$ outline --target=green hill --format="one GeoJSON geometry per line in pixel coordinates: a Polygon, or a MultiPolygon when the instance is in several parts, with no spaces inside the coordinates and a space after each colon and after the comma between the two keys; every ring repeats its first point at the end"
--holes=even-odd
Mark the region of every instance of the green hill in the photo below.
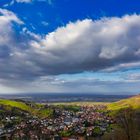
{"type": "MultiPolygon", "coordinates": [[[[39,117],[48,117],[52,115],[53,111],[52,109],[46,108],[44,107],[46,106],[35,104],[36,103],[23,102],[25,101],[21,102],[23,101],[10,100],[4,99],[0,99],[0,106],[2,106],[4,110],[9,110],[9,111],[13,109],[14,108],[16,108],[20,110],[21,111],[25,111],[31,114],[31,115],[35,115],[39,117]]],[[[1,108],[0,111],[2,111],[1,108]]]]}
{"type": "Polygon", "coordinates": [[[12,100],[0,99],[0,105],[2,105],[11,107],[15,107],[24,111],[30,112],[34,110],[30,107],[30,106],[25,104],[24,102],[16,101],[12,100]]]}
{"type": "Polygon", "coordinates": [[[108,105],[109,115],[113,117],[114,118],[116,122],[113,126],[114,132],[109,133],[109,135],[107,136],[112,137],[115,133],[115,137],[113,138],[107,138],[110,139],[115,139],[116,136],[120,136],[120,139],[125,140],[140,140],[140,120],[139,122],[140,114],[140,95],[136,95],[138,96],[135,96],[112,103],[108,105]]]}
{"type": "MultiPolygon", "coordinates": [[[[21,101],[14,100],[0,99],[0,106],[2,106],[6,109],[10,109],[10,110],[15,107],[16,108],[22,111],[25,111],[33,115],[36,115],[40,117],[44,117],[51,116],[53,112],[53,110],[49,108],[45,108],[45,106],[44,105],[40,105],[33,103],[21,101]]],[[[125,99],[112,103],[106,104],[108,108],[111,112],[115,112],[121,109],[127,108],[130,107],[136,110],[140,110],[140,95],[136,95],[138,96],[134,96],[130,98],[125,99]]]]}
{"type": "Polygon", "coordinates": [[[139,111],[140,107],[140,95],[136,95],[138,96],[129,97],[131,98],[121,100],[117,102],[112,103],[108,105],[108,109],[113,111],[114,110],[115,111],[116,109],[116,111],[121,109],[131,107],[136,110],[138,109],[139,111]]]}

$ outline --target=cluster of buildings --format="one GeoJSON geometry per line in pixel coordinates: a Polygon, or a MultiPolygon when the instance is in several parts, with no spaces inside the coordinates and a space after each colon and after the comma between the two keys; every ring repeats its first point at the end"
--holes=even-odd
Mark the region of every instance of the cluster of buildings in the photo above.
{"type": "MultiPolygon", "coordinates": [[[[14,139],[25,140],[23,139],[38,140],[76,140],[81,139],[85,137],[94,137],[103,135],[108,130],[110,126],[115,121],[109,116],[108,116],[106,111],[103,111],[107,108],[103,105],[96,105],[92,106],[82,106],[77,110],[76,111],[70,108],[61,107],[57,106],[47,106],[54,110],[53,116],[50,118],[43,118],[41,119],[36,116],[32,116],[26,112],[23,116],[20,122],[10,127],[1,126],[0,131],[0,137],[6,137],[14,139]]],[[[5,118],[5,121],[10,122],[11,120],[11,122],[17,119],[16,116],[10,116],[5,118]]]]}

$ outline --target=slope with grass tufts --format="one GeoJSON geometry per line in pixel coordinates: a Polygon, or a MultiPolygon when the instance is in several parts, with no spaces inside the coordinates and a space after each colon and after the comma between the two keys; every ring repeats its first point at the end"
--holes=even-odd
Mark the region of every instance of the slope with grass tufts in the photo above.
{"type": "Polygon", "coordinates": [[[108,109],[113,111],[118,110],[125,108],[131,107],[132,108],[136,110],[140,110],[140,95],[136,95],[138,96],[129,97],[131,98],[121,100],[117,102],[112,103],[108,105],[108,109]]]}
{"type": "Polygon", "coordinates": [[[22,111],[24,111],[30,113],[31,115],[35,115],[41,117],[48,117],[52,115],[53,111],[52,109],[44,108],[45,107],[37,104],[31,103],[29,103],[31,104],[20,101],[10,100],[4,99],[0,99],[0,106],[3,106],[6,110],[9,109],[11,110],[12,108],[16,108],[22,111]]]}
{"type": "Polygon", "coordinates": [[[12,100],[0,99],[0,105],[10,106],[11,107],[15,107],[24,111],[31,112],[33,110],[30,106],[25,104],[24,102],[16,101],[12,100]]]}

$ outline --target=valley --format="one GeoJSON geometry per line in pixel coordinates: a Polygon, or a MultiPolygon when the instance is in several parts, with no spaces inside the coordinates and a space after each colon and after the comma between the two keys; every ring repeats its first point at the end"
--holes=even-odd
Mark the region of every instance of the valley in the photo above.
{"type": "MultiPolygon", "coordinates": [[[[41,104],[29,101],[22,100],[16,99],[12,100],[4,99],[0,99],[0,138],[4,139],[27,140],[25,139],[38,140],[58,140],[56,139],[68,140],[72,139],[79,140],[95,140],[93,139],[107,140],[112,138],[116,140],[119,132],[122,136],[122,140],[137,140],[136,136],[138,137],[140,129],[135,125],[139,123],[140,102],[140,96],[138,95],[133,97],[110,103],[94,102],[82,102],[60,103],[53,103],[41,104]],[[135,138],[128,139],[128,137],[133,129],[133,134],[135,138]],[[130,127],[134,127],[135,129],[130,128],[130,133],[127,129],[126,125],[130,127]],[[128,120],[132,123],[125,124],[128,120]],[[124,120],[124,122],[120,121],[124,120]]],[[[117,139],[121,140],[121,138],[117,139]]]]}

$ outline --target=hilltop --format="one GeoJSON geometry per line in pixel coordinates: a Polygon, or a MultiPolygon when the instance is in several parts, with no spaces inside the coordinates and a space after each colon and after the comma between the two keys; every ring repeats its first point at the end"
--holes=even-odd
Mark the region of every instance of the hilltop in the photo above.
{"type": "Polygon", "coordinates": [[[33,111],[33,107],[32,109],[31,106],[30,106],[25,103],[21,101],[17,101],[4,99],[0,99],[0,105],[4,106],[8,106],[12,108],[13,107],[20,109],[24,111],[31,112],[33,111]]]}
{"type": "Polygon", "coordinates": [[[121,109],[130,107],[136,110],[139,110],[140,108],[140,95],[138,95],[125,99],[112,103],[108,105],[108,109],[114,111],[112,110],[116,111],[114,110],[120,110],[121,109]]]}
{"type": "Polygon", "coordinates": [[[43,117],[48,117],[52,115],[53,110],[52,109],[44,108],[46,107],[40,104],[36,104],[32,102],[27,102],[20,100],[12,100],[4,99],[0,99],[0,107],[1,107],[0,111],[6,111],[13,112],[13,110],[17,110],[15,111],[20,113],[22,112],[26,112],[30,114],[31,115],[35,115],[42,118],[43,117]]]}

